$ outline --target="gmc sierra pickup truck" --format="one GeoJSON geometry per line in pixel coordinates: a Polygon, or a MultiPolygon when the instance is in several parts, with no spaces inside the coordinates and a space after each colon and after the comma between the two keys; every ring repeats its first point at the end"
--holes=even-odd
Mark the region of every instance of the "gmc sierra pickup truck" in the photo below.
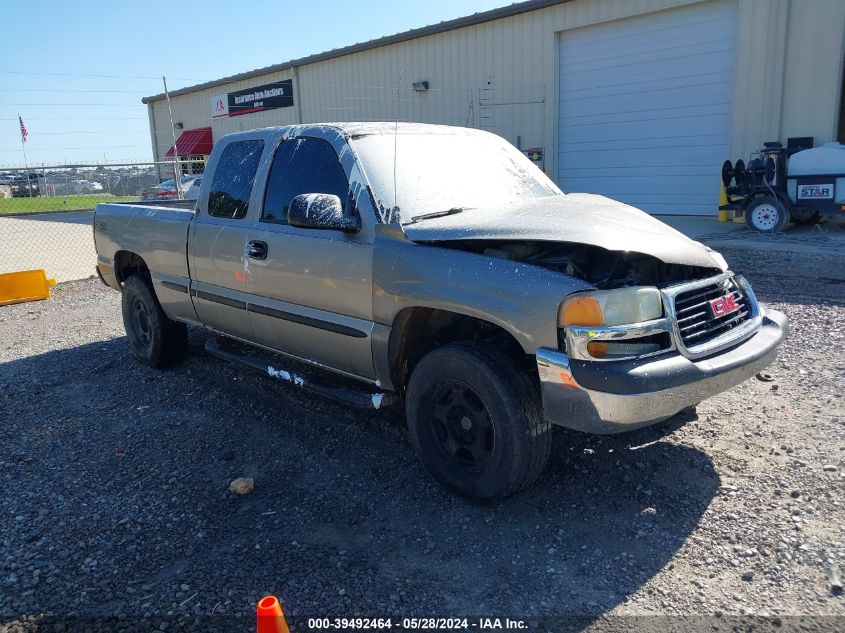
{"type": "Polygon", "coordinates": [[[209,330],[207,349],[216,356],[258,369],[268,376],[352,405],[374,408],[404,402],[411,441],[428,471],[444,486],[473,500],[490,501],[514,493],[535,481],[548,460],[553,424],[592,433],[615,433],[659,422],[752,376],[771,363],[788,327],[784,314],[760,306],[747,279],[730,271],[722,256],[633,207],[597,195],[564,193],[512,145],[491,133],[445,126],[385,123],[346,123],[269,128],[227,135],[215,144],[196,202],[188,205],[99,204],[93,221],[99,274],[107,285],[122,292],[123,319],[130,346],[139,360],[157,367],[178,361],[186,351],[186,323],[209,330]]]}

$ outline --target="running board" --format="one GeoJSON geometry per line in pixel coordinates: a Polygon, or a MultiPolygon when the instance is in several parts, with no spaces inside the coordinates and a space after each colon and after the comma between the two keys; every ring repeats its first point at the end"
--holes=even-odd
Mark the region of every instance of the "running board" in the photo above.
{"type": "Polygon", "coordinates": [[[301,388],[317,395],[336,402],[364,409],[377,410],[398,403],[398,397],[394,393],[360,391],[344,387],[338,387],[318,382],[302,374],[286,370],[258,357],[226,348],[213,339],[208,339],[205,344],[206,352],[219,359],[241,365],[264,375],[301,388]]]}

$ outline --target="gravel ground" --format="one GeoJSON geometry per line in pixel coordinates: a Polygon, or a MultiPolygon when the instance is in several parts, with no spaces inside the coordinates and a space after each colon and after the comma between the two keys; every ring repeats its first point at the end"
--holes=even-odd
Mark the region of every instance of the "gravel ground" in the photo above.
{"type": "Polygon", "coordinates": [[[311,397],[206,356],[203,331],[192,331],[190,359],[174,369],[156,372],[133,361],[123,334],[118,294],[91,280],[59,285],[51,301],[0,308],[0,631],[107,629],[253,629],[255,601],[267,592],[279,596],[290,619],[306,631],[308,616],[377,617],[514,616],[539,629],[628,626],[675,629],[678,620],[614,616],[696,615],[704,628],[757,616],[779,616],[784,627],[793,615],[821,630],[843,630],[845,599],[832,590],[825,570],[833,564],[845,569],[845,399],[845,259],[834,255],[795,255],[735,250],[724,252],[735,270],[747,273],[760,299],[789,314],[793,332],[770,371],[774,382],[751,380],[656,428],[610,437],[593,437],[558,429],[549,466],[537,486],[490,508],[471,505],[446,493],[427,476],[411,450],[401,411],[357,412],[311,397]],[[255,491],[241,498],[227,491],[229,482],[238,475],[255,478],[255,491]]]}

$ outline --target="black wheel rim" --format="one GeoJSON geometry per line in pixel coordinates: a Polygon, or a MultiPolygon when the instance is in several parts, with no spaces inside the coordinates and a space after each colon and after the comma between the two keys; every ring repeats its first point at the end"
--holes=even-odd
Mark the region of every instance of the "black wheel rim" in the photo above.
{"type": "Polygon", "coordinates": [[[493,423],[488,411],[478,394],[466,384],[458,381],[446,381],[436,385],[432,391],[429,401],[428,412],[434,441],[442,457],[446,462],[471,472],[476,472],[484,468],[489,462],[492,456],[495,444],[495,435],[493,423]]]}
{"type": "Polygon", "coordinates": [[[152,326],[149,314],[145,304],[141,300],[135,299],[132,303],[130,311],[130,315],[132,323],[133,337],[137,345],[146,348],[150,346],[152,339],[152,326]]]}

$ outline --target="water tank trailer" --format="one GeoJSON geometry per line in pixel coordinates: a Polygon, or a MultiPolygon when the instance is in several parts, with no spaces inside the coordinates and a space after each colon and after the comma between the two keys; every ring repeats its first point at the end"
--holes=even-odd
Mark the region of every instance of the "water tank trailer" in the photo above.
{"type": "Polygon", "coordinates": [[[787,147],[778,142],[767,142],[761,151],[753,154],[747,166],[741,158],[734,164],[726,160],[722,168],[722,179],[729,202],[719,208],[743,213],[747,226],[757,231],[769,233],[782,231],[790,221],[801,224],[816,222],[821,215],[845,211],[845,145],[831,142],[814,148],[812,137],[789,139],[787,147]]]}

